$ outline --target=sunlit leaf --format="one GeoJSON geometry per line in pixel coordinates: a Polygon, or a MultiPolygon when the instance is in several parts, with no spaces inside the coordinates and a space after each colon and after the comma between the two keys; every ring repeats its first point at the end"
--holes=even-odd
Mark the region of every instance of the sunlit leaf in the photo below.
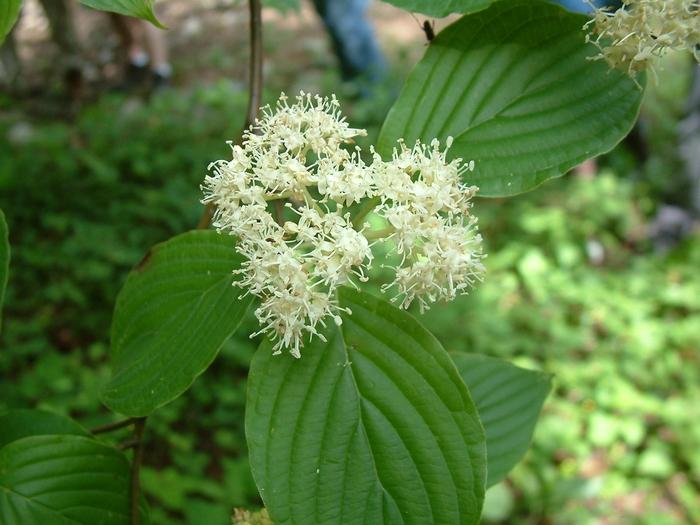
{"type": "Polygon", "coordinates": [[[153,10],[154,0],[79,0],[82,5],[96,9],[139,18],[150,22],[160,28],[164,29],[165,27],[157,18],[153,10]]]}
{"type": "Polygon", "coordinates": [[[551,389],[551,376],[541,372],[523,369],[502,360],[481,355],[455,352],[451,354],[472,396],[486,433],[488,476],[487,486],[491,486],[501,481],[523,456],[529,447],[533,432],[544,401],[551,389]]]}
{"type": "Polygon", "coordinates": [[[436,137],[444,142],[449,135],[455,138],[450,156],[476,161],[476,170],[465,174],[466,182],[479,186],[481,196],[507,196],[530,190],[550,178],[560,176],[584,160],[609,151],[630,131],[637,117],[643,92],[626,74],[608,68],[604,62],[587,60],[598,53],[592,44],[586,44],[583,26],[587,17],[571,13],[558,6],[535,0],[509,0],[495,3],[488,9],[462,18],[441,32],[428,48],[424,57],[413,70],[384,124],[379,137],[379,151],[387,157],[398,138],[403,138],[410,144],[417,139],[429,142],[436,137]]]}
{"type": "Polygon", "coordinates": [[[21,0],[3,0],[0,4],[0,44],[1,44],[16,22],[18,17],[21,5],[21,0]]]}
{"type": "Polygon", "coordinates": [[[413,317],[372,296],[344,288],[340,295],[341,304],[353,311],[344,317],[342,327],[328,327],[326,343],[318,339],[304,347],[300,360],[286,354],[273,356],[269,344],[263,344],[255,354],[250,370],[246,416],[246,431],[254,478],[275,524],[374,524],[378,523],[433,524],[477,524],[483,501],[486,472],[484,434],[468,392],[447,352],[413,317]]]}

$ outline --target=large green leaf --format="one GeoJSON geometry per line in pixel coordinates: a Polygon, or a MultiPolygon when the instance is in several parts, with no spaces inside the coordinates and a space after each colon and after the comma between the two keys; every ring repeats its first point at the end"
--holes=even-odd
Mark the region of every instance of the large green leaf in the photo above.
{"type": "Polygon", "coordinates": [[[418,12],[430,16],[439,18],[447,16],[453,13],[473,13],[487,8],[495,0],[385,0],[385,1],[405,10],[413,12],[418,12]]]}
{"type": "Polygon", "coordinates": [[[545,399],[551,390],[551,376],[545,373],[519,368],[505,361],[477,354],[453,353],[452,356],[470,392],[475,403],[486,434],[488,469],[488,487],[500,482],[522,457],[529,446],[536,423],[545,399]]]}
{"type": "Polygon", "coordinates": [[[397,139],[404,138],[409,144],[419,138],[424,141],[455,137],[450,156],[476,160],[476,170],[465,175],[466,182],[479,186],[481,196],[506,196],[526,191],[553,177],[559,176],[586,159],[610,150],[629,132],[637,116],[643,92],[626,74],[608,68],[602,61],[587,60],[597,52],[591,44],[586,44],[582,27],[587,17],[568,12],[561,7],[534,0],[508,0],[495,3],[488,9],[462,18],[441,32],[412,72],[384,124],[379,137],[379,150],[384,156],[389,154],[397,139]]]}
{"type": "Polygon", "coordinates": [[[0,524],[37,525],[124,525],[129,524],[129,463],[121,452],[96,440],[76,435],[38,435],[15,440],[0,449],[0,524]]]}
{"type": "Polygon", "coordinates": [[[1,44],[16,22],[18,17],[21,4],[21,0],[3,0],[0,4],[0,44],[1,44]]]}
{"type": "Polygon", "coordinates": [[[157,18],[153,10],[154,0],[79,0],[81,4],[95,9],[112,12],[123,15],[139,18],[150,22],[156,26],[164,29],[165,27],[157,18]]]}
{"type": "Polygon", "coordinates": [[[182,394],[211,363],[226,340],[234,333],[252,301],[251,296],[241,297],[243,291],[233,286],[232,272],[243,260],[234,250],[234,238],[203,230],[185,233],[154,247],[131,273],[117,299],[112,326],[112,346],[113,376],[102,392],[103,401],[113,410],[132,416],[144,416],[182,394]]]}
{"type": "Polygon", "coordinates": [[[0,332],[2,327],[2,319],[1,315],[4,296],[9,274],[10,250],[8,228],[3,211],[0,208],[0,332]]]}
{"type": "Polygon", "coordinates": [[[253,474],[264,502],[276,524],[324,525],[329,524],[473,524],[479,521],[486,477],[484,435],[473,402],[450,357],[433,336],[410,315],[372,296],[346,289],[341,292],[339,301],[353,313],[344,317],[342,326],[328,328],[327,344],[317,339],[305,347],[299,360],[286,355],[272,356],[270,344],[263,344],[254,356],[249,377],[246,416],[246,430],[253,474]]]}
{"type": "Polygon", "coordinates": [[[89,432],[76,422],[69,418],[55,413],[39,410],[16,409],[0,414],[0,448],[11,442],[28,436],[54,434],[69,434],[85,436],[89,436],[89,432]]]}

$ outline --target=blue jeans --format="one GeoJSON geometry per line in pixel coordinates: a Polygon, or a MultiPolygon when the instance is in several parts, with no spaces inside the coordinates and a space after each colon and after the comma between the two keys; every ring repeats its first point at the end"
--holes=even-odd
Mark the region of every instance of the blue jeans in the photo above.
{"type": "MultiPolygon", "coordinates": [[[[590,4],[584,0],[551,0],[552,2],[561,5],[572,12],[585,13],[593,12],[590,4]]],[[[607,6],[612,7],[619,7],[620,2],[612,0],[593,0],[591,3],[598,8],[607,6]]]]}
{"type": "Polygon", "coordinates": [[[384,75],[386,64],[382,53],[376,40],[374,30],[366,16],[368,0],[313,0],[314,5],[331,37],[335,51],[340,63],[341,72],[343,79],[348,80],[360,77],[370,81],[380,80],[384,75]]]}

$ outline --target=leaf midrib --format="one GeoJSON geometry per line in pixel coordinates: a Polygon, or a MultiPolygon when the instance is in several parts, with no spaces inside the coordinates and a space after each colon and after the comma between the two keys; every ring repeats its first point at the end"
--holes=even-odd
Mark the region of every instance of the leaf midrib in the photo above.
{"type": "Polygon", "coordinates": [[[34,501],[32,497],[22,494],[16,491],[0,482],[0,489],[23,500],[27,502],[28,505],[33,505],[49,512],[56,515],[59,519],[64,520],[65,523],[68,524],[72,523],[76,525],[84,525],[79,522],[65,516],[59,512],[59,511],[40,502],[34,501]]]}
{"type": "MultiPolygon", "coordinates": [[[[346,361],[350,363],[350,371],[349,375],[358,398],[357,407],[357,429],[361,431],[361,434],[367,448],[370,453],[372,469],[378,482],[382,492],[388,497],[396,508],[400,508],[396,501],[396,497],[389,492],[380,476],[375,459],[375,452],[372,447],[366,431],[362,413],[362,408],[361,403],[364,398],[361,393],[354,375],[347,345],[345,341],[345,335],[342,325],[338,330],[341,335],[340,339],[343,353],[345,357],[346,361]]],[[[383,508],[384,503],[382,500],[381,507],[383,508]]],[[[402,523],[405,523],[402,516],[401,515],[402,523]]]]}

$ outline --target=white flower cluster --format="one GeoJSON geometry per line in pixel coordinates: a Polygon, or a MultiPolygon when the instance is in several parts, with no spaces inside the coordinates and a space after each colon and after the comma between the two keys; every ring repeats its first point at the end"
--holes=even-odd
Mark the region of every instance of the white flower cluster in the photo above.
{"type": "Polygon", "coordinates": [[[384,286],[383,292],[396,287],[401,307],[407,308],[415,298],[419,301],[421,312],[432,302],[453,300],[458,294],[466,292],[483,273],[481,238],[477,230],[475,217],[470,214],[471,200],[478,188],[466,186],[460,183],[463,173],[474,169],[474,160],[462,166],[460,158],[447,163],[446,154],[452,142],[449,137],[444,153],[439,150],[439,143],[436,139],[428,146],[417,142],[411,150],[400,142],[400,151],[395,151],[391,162],[383,162],[375,156],[375,177],[378,183],[378,196],[381,201],[375,212],[385,218],[394,231],[389,237],[395,241],[396,251],[402,258],[401,264],[395,268],[396,276],[393,282],[384,286]]]}
{"type": "Polygon", "coordinates": [[[587,38],[599,48],[600,54],[596,58],[605,60],[613,67],[624,70],[633,77],[639,72],[648,69],[653,72],[653,59],[662,56],[669,50],[690,50],[700,62],[700,54],[698,50],[700,43],[700,0],[623,0],[623,6],[612,13],[605,9],[597,10],[594,18],[590,23],[590,32],[587,38]]]}
{"type": "Polygon", "coordinates": [[[287,349],[298,358],[305,337],[323,337],[321,329],[329,318],[339,325],[341,312],[350,313],[336,302],[337,287],[365,280],[373,258],[369,238],[390,239],[400,257],[394,282],[382,289],[396,288],[401,307],[406,308],[417,298],[422,310],[432,301],[449,300],[466,291],[483,273],[481,241],[474,217],[470,215],[471,199],[477,189],[460,183],[463,173],[474,168],[474,162],[462,165],[461,160],[447,161],[436,140],[429,146],[418,143],[411,149],[400,143],[391,160],[385,161],[374,151],[372,163],[367,164],[361,159],[359,147],[351,151],[344,147],[366,131],[350,128],[339,112],[339,101],[301,93],[291,105],[283,94],[274,109],[267,107],[255,125],[245,132],[240,146],[232,145],[232,159],[213,162],[203,184],[204,202],[215,206],[214,226],[239,238],[235,248],[247,259],[235,273],[242,277],[235,283],[261,299],[255,314],[261,325],[260,333],[268,333],[275,342],[274,353],[287,349]],[[376,213],[387,221],[387,229],[370,233],[361,219],[374,204],[376,213]]]}

